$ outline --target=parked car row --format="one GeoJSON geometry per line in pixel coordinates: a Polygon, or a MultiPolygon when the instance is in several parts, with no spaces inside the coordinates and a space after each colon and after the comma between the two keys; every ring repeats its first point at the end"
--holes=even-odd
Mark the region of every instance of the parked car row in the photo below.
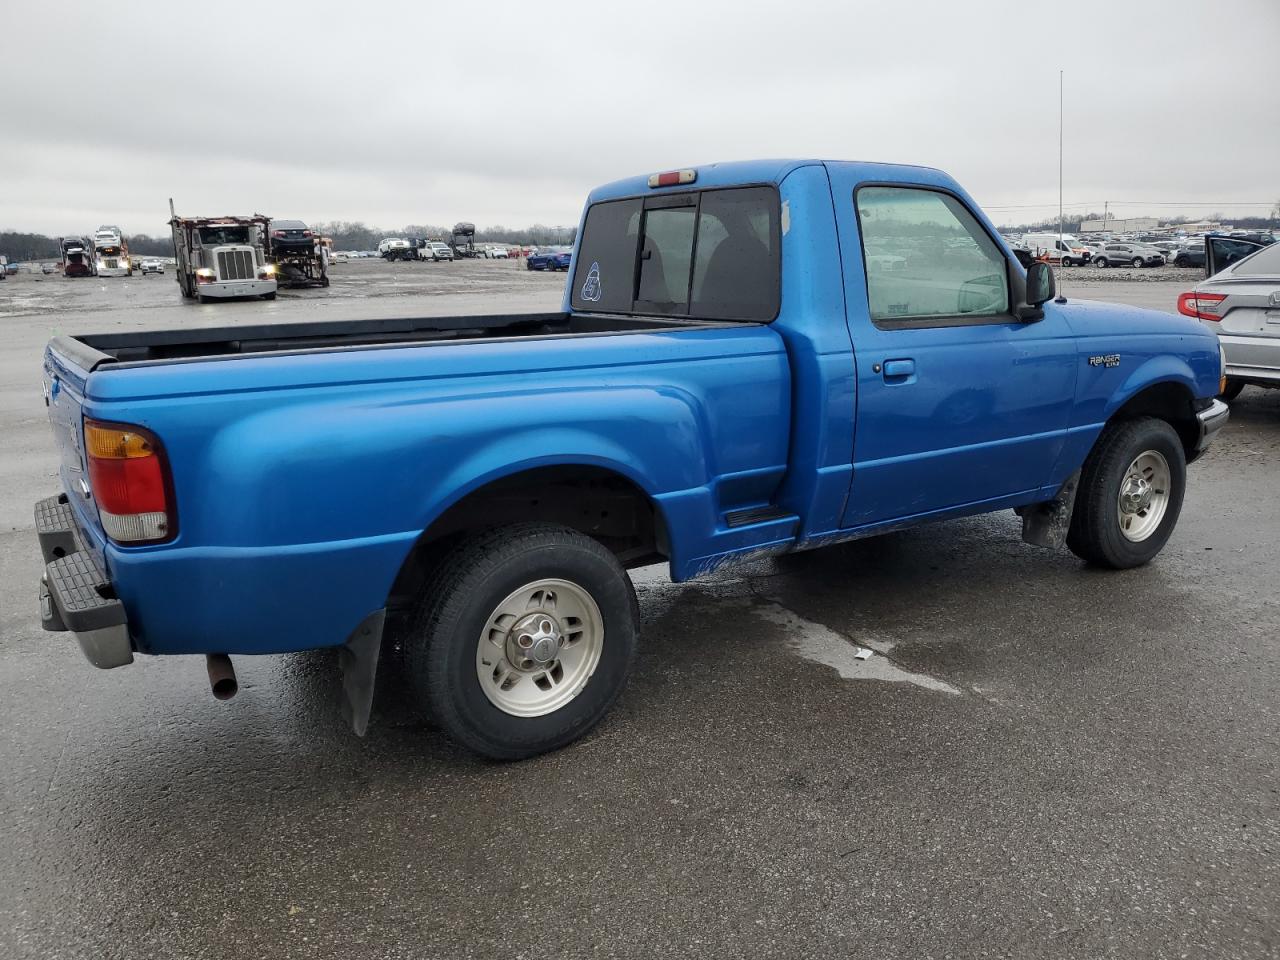
{"type": "MultiPolygon", "coordinates": [[[[1175,237],[1123,236],[1082,239],[1071,234],[1030,233],[1022,236],[1005,237],[1006,241],[1024,261],[1041,260],[1048,263],[1072,266],[1089,264],[1099,267],[1115,266],[1148,267],[1170,264],[1180,267],[1205,267],[1205,235],[1175,237]]],[[[1230,235],[1207,235],[1232,240],[1242,240],[1262,245],[1274,243],[1276,239],[1271,233],[1252,234],[1237,232],[1230,235]]]]}

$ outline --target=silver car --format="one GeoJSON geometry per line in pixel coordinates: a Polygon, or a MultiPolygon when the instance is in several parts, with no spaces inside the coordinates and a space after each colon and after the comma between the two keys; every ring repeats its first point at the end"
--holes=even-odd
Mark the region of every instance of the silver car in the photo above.
{"type": "Polygon", "coordinates": [[[1105,244],[1101,252],[1093,257],[1094,266],[1131,266],[1137,268],[1148,266],[1162,266],[1165,262],[1165,258],[1159,250],[1141,243],[1125,241],[1127,242],[1110,242],[1105,244]]]}
{"type": "Polygon", "coordinates": [[[1179,312],[1199,319],[1218,333],[1226,364],[1226,381],[1222,396],[1227,401],[1233,400],[1247,384],[1280,388],[1280,243],[1265,245],[1235,238],[1209,237],[1206,244],[1206,270],[1210,276],[1193,290],[1179,295],[1178,306],[1179,312]]]}

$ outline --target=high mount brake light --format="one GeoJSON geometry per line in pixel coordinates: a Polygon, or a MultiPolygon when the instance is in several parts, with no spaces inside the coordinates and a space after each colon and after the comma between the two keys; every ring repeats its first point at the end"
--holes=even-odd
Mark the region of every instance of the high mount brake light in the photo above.
{"type": "Polygon", "coordinates": [[[697,172],[693,168],[652,174],[648,179],[648,186],[652,188],[688,184],[695,182],[697,177],[697,172]]]}
{"type": "Polygon", "coordinates": [[[85,450],[90,484],[104,530],[113,541],[125,544],[155,543],[171,539],[177,533],[169,473],[162,446],[157,438],[147,430],[132,425],[104,423],[86,419],[84,425],[85,450]]]}
{"type": "Polygon", "coordinates": [[[1187,316],[1203,320],[1218,322],[1224,318],[1220,312],[1223,302],[1226,298],[1225,294],[1210,293],[1191,291],[1179,295],[1177,305],[1178,311],[1187,316]]]}

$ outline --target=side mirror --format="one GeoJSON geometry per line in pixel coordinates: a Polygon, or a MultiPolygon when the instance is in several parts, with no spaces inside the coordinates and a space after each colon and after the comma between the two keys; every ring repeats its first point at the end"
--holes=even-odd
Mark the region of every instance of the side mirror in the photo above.
{"type": "Polygon", "coordinates": [[[1036,261],[1027,270],[1027,283],[1026,301],[1029,306],[1037,307],[1054,298],[1056,291],[1056,286],[1053,272],[1049,265],[1043,262],[1036,261]]]}

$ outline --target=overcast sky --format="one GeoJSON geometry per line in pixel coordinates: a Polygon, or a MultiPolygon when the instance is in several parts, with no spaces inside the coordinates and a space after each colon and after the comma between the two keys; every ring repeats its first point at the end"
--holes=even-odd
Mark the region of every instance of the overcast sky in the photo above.
{"type": "Polygon", "coordinates": [[[1112,213],[1264,213],[1280,196],[1280,3],[1275,0],[1060,4],[1018,2],[718,2],[578,3],[571,0],[246,3],[5,3],[0,38],[0,228],[65,234],[117,222],[129,233],[165,233],[168,196],[187,214],[261,213],[312,220],[360,220],[394,230],[408,223],[575,224],[586,191],[620,176],[718,160],[788,156],[908,162],[942,167],[957,177],[999,223],[1055,215],[1058,196],[1058,70],[1066,70],[1065,196],[1068,204],[1112,202],[1112,213]]]}

